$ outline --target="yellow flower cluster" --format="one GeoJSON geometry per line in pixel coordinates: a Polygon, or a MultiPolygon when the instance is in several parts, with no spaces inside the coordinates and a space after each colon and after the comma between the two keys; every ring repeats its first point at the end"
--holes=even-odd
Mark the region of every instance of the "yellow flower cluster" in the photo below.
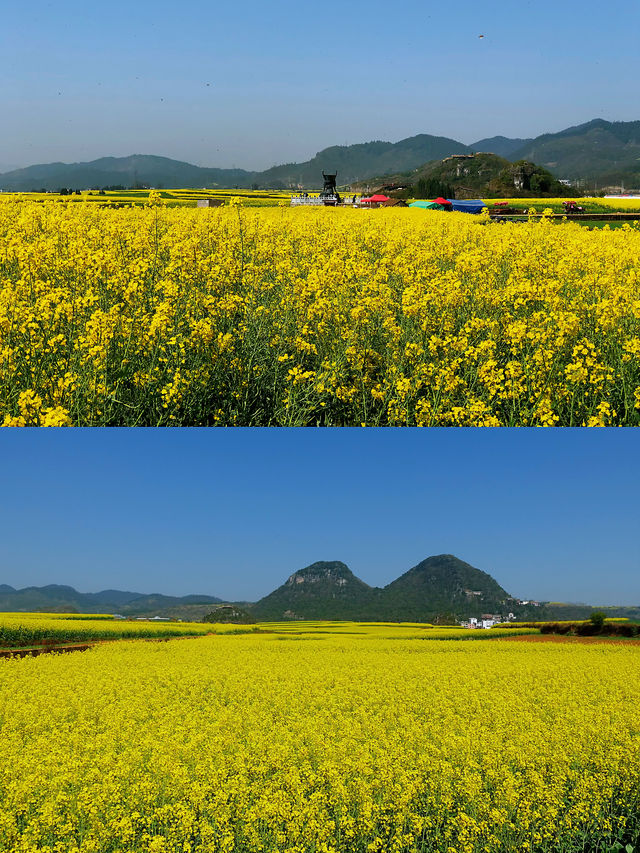
{"type": "Polygon", "coordinates": [[[338,636],[279,639],[278,635],[213,636],[164,644],[119,643],[100,646],[86,653],[0,661],[0,849],[19,853],[310,853],[503,853],[521,851],[613,850],[638,838],[640,735],[637,706],[639,680],[636,648],[504,642],[467,643],[338,636]]]}
{"type": "Polygon", "coordinates": [[[165,207],[156,193],[144,208],[113,210],[87,204],[0,200],[0,423],[11,425],[631,425],[640,422],[640,231],[630,226],[592,233],[570,223],[554,227],[549,220],[498,224],[481,217],[416,210],[246,208],[236,205],[204,210],[165,207]]]}

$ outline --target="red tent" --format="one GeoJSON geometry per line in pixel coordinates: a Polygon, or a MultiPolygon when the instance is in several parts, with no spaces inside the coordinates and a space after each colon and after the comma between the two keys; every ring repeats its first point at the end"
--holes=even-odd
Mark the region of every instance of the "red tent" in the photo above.
{"type": "Polygon", "coordinates": [[[388,197],[380,194],[376,194],[370,197],[360,198],[360,205],[369,206],[379,205],[391,200],[388,197]]]}
{"type": "Polygon", "coordinates": [[[451,207],[451,202],[443,197],[439,197],[435,199],[434,198],[433,202],[440,205],[447,207],[451,207]]]}

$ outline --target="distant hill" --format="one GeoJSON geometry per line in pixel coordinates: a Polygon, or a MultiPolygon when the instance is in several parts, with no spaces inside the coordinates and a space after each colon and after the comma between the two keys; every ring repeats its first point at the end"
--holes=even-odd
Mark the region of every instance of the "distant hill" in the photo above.
{"type": "Polygon", "coordinates": [[[516,138],[508,138],[504,136],[494,136],[494,137],[483,139],[476,142],[469,146],[473,152],[489,152],[505,158],[510,159],[512,154],[533,141],[532,139],[516,138]]]}
{"type": "Polygon", "coordinates": [[[589,605],[553,602],[549,602],[540,608],[535,617],[536,621],[546,620],[555,621],[587,620],[594,609],[605,613],[607,618],[626,618],[632,621],[640,621],[640,606],[617,607],[599,606],[594,607],[589,605]]]}
{"type": "MultiPolygon", "coordinates": [[[[257,619],[265,621],[280,621],[284,619],[315,619],[369,621],[406,621],[429,622],[449,621],[487,614],[506,616],[511,611],[520,620],[587,619],[594,608],[586,605],[567,605],[521,602],[512,596],[489,574],[449,554],[428,557],[383,588],[371,587],[360,579],[342,562],[317,562],[292,574],[285,583],[249,608],[257,619]]],[[[640,607],[600,608],[610,616],[639,618],[640,607]]]]}
{"type": "MultiPolygon", "coordinates": [[[[79,593],[71,586],[55,585],[19,589],[0,583],[0,612],[32,612],[119,613],[125,615],[160,615],[197,621],[210,617],[215,621],[236,621],[241,617],[249,620],[278,621],[289,619],[311,619],[373,621],[408,621],[431,622],[457,620],[485,614],[507,615],[511,611],[521,621],[568,620],[587,619],[595,607],[589,605],[552,602],[522,602],[512,596],[489,574],[447,553],[425,559],[383,588],[372,587],[357,577],[342,561],[324,561],[316,562],[291,574],[283,584],[257,602],[227,602],[208,595],[166,596],[108,589],[97,593],[79,593]]],[[[598,607],[609,617],[623,617],[640,621],[640,607],[598,607]]]]}
{"type": "Polygon", "coordinates": [[[367,620],[372,610],[376,597],[376,592],[353,574],[345,564],[338,561],[330,562],[320,561],[292,574],[284,584],[252,606],[252,612],[257,618],[267,621],[277,621],[288,618],[306,618],[336,620],[367,620]]]}
{"type": "Polygon", "coordinates": [[[385,587],[383,591],[384,609],[387,619],[409,621],[431,621],[442,614],[450,614],[458,617],[479,614],[479,612],[502,614],[508,600],[510,610],[514,603],[510,596],[490,575],[451,555],[446,554],[427,558],[385,587]]]}
{"type": "Polygon", "coordinates": [[[265,188],[287,188],[301,185],[310,189],[322,187],[322,171],[338,172],[338,182],[342,185],[361,179],[391,171],[412,169],[429,160],[440,159],[449,154],[469,151],[468,147],[451,139],[421,134],[396,143],[372,142],[347,146],[336,146],[321,150],[308,162],[275,166],[263,172],[252,172],[239,169],[221,169],[197,167],[187,163],[153,155],[135,155],[121,158],[107,157],[85,163],[54,163],[31,166],[0,175],[0,188],[6,191],[27,191],[40,189],[55,191],[63,187],[84,189],[96,187],[143,185],[153,187],[235,187],[248,188],[255,185],[265,188]]]}
{"type": "Polygon", "coordinates": [[[432,622],[442,617],[461,618],[488,612],[505,613],[515,607],[515,601],[491,576],[451,555],[442,555],[426,559],[384,588],[372,588],[358,578],[342,562],[317,562],[291,575],[284,584],[254,605],[252,611],[259,619],[277,621],[289,618],[320,619],[349,619],[365,621],[415,621],[432,622]]]}
{"type": "Polygon", "coordinates": [[[619,183],[623,180],[629,185],[640,186],[640,121],[628,122],[609,122],[602,119],[596,119],[581,125],[575,126],[554,134],[544,134],[528,142],[511,153],[511,160],[526,159],[538,163],[553,172],[557,177],[578,180],[582,179],[600,186],[609,183],[619,183]]]}
{"type": "Polygon", "coordinates": [[[4,584],[0,586],[0,612],[30,612],[34,611],[51,612],[114,613],[137,615],[149,614],[173,608],[197,605],[209,605],[222,603],[221,599],[212,596],[194,595],[178,597],[155,594],[146,595],[140,593],[115,590],[106,590],[96,593],[79,593],[73,587],[53,584],[42,587],[27,587],[19,590],[4,584]]]}
{"type": "MultiPolygon", "coordinates": [[[[557,197],[571,194],[576,192],[560,182],[547,170],[533,163],[522,161],[515,163],[491,153],[477,153],[462,155],[452,155],[442,160],[427,163],[410,173],[383,176],[371,182],[381,189],[386,189],[390,186],[401,186],[406,188],[402,195],[420,198],[432,198],[449,191],[443,188],[448,187],[458,199],[485,197],[557,197]]],[[[359,183],[353,188],[362,190],[363,185],[359,183]]]]}
{"type": "Polygon", "coordinates": [[[304,163],[278,166],[261,173],[256,180],[261,184],[272,187],[279,185],[283,187],[302,185],[313,187],[321,184],[322,172],[338,172],[338,184],[345,185],[377,175],[414,169],[427,161],[441,159],[450,154],[470,152],[469,147],[450,138],[421,134],[395,143],[377,141],[347,146],[333,146],[320,151],[311,160],[304,163]]]}
{"type": "Polygon", "coordinates": [[[48,163],[0,173],[0,188],[6,191],[57,190],[63,187],[85,189],[94,187],[143,185],[159,188],[182,187],[295,188],[316,189],[322,186],[322,172],[338,172],[338,185],[347,185],[379,176],[411,172],[433,161],[440,161],[452,154],[491,153],[512,161],[526,160],[543,166],[557,178],[580,179],[599,186],[615,183],[640,186],[640,122],[608,122],[602,119],[595,120],[552,134],[544,134],[533,139],[524,139],[499,136],[482,139],[469,146],[448,137],[420,134],[395,142],[374,141],[345,146],[331,146],[320,151],[307,161],[274,166],[264,171],[197,167],[188,163],[154,155],[135,155],[120,158],[106,157],[84,163],[48,163]]]}
{"type": "Polygon", "coordinates": [[[230,604],[223,604],[215,608],[203,616],[201,621],[213,623],[232,624],[252,624],[256,621],[253,615],[247,610],[236,605],[230,604]]]}
{"type": "Polygon", "coordinates": [[[222,169],[197,167],[188,163],[152,155],[132,155],[123,158],[107,157],[84,163],[55,163],[35,165],[0,175],[0,188],[6,191],[26,191],[42,189],[49,191],[56,191],[63,187],[85,189],[120,185],[129,188],[140,185],[158,188],[167,187],[231,187],[236,186],[249,187],[253,181],[254,173],[239,169],[222,169]]]}
{"type": "Polygon", "coordinates": [[[490,153],[479,153],[469,157],[461,158],[451,157],[439,163],[429,163],[417,171],[416,177],[435,178],[453,186],[459,199],[480,196],[495,197],[555,197],[569,195],[576,192],[560,182],[546,169],[530,161],[522,160],[514,162],[490,153]]]}

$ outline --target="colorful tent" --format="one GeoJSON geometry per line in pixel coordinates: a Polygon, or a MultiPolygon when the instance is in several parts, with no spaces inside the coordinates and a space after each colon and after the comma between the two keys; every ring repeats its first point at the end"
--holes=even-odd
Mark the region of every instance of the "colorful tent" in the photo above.
{"type": "Polygon", "coordinates": [[[482,199],[470,200],[461,200],[449,199],[453,211],[465,212],[475,214],[480,214],[483,208],[488,206],[482,199]]]}
{"type": "Polygon", "coordinates": [[[433,209],[440,210],[446,209],[441,205],[432,201],[419,200],[414,202],[408,206],[412,208],[433,209]]]}
{"type": "Polygon", "coordinates": [[[379,194],[375,194],[370,197],[365,197],[360,199],[360,205],[369,206],[376,206],[384,203],[390,201],[389,197],[379,194]]]}

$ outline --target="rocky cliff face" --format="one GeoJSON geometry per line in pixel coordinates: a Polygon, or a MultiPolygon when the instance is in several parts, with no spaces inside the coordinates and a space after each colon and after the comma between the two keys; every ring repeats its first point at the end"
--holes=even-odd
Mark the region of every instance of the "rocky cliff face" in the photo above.
{"type": "Polygon", "coordinates": [[[317,584],[334,585],[337,587],[345,587],[351,580],[364,586],[363,582],[356,578],[345,564],[338,562],[334,563],[318,562],[306,568],[293,573],[287,580],[285,585],[290,586],[296,586],[302,584],[317,584]]]}

